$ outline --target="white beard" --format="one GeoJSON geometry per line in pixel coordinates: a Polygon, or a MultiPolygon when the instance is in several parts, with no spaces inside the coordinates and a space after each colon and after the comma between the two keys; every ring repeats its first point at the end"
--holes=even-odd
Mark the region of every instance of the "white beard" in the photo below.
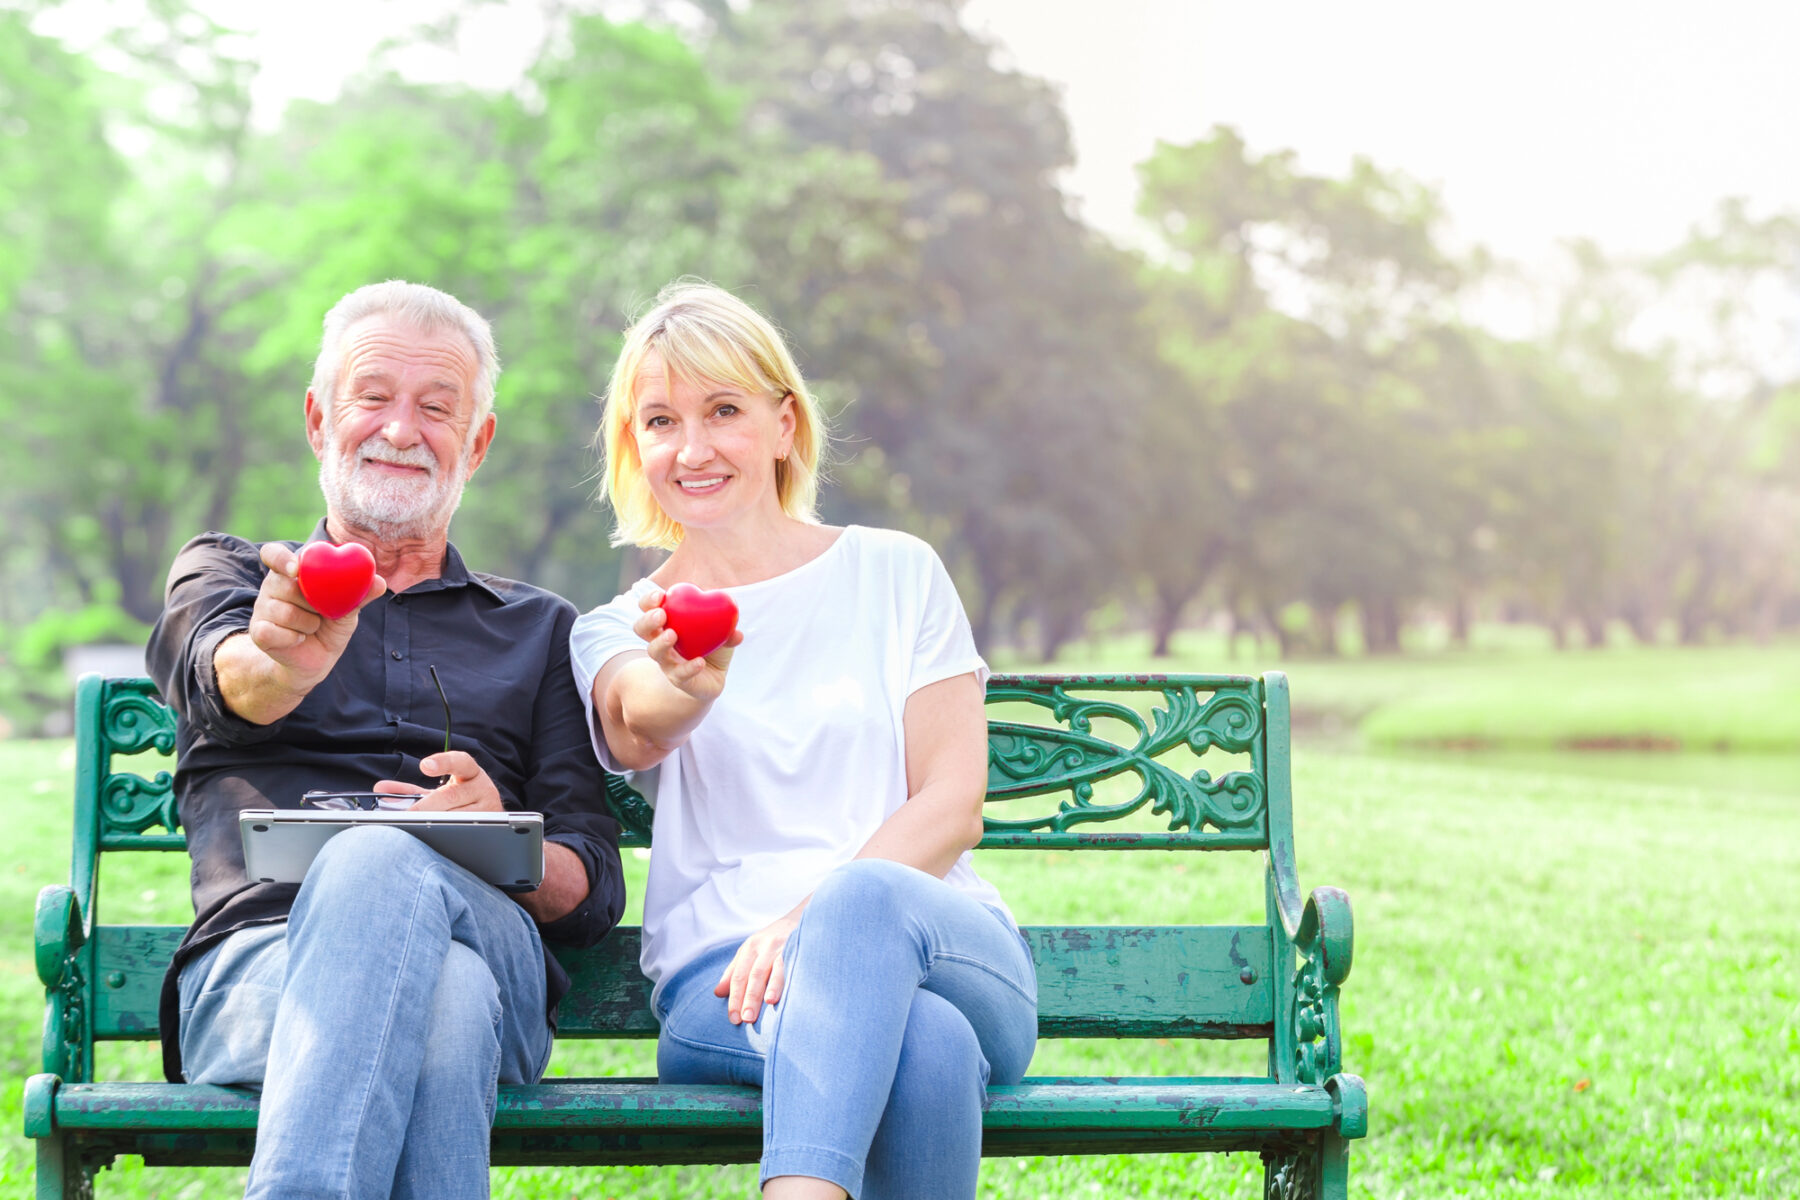
{"type": "Polygon", "coordinates": [[[454,471],[444,473],[426,445],[418,445],[409,450],[399,450],[379,434],[373,434],[356,447],[346,448],[335,445],[333,419],[327,414],[322,430],[328,449],[320,464],[320,485],[329,510],[354,527],[366,529],[386,539],[414,539],[444,536],[463,495],[474,439],[470,438],[454,471]],[[423,468],[426,474],[416,478],[371,475],[364,467],[363,458],[423,468]]]}

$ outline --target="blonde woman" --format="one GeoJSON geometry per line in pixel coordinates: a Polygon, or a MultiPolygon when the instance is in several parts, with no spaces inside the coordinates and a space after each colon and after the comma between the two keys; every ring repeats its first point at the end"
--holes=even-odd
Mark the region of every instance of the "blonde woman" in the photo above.
{"type": "Polygon", "coordinates": [[[901,532],[821,525],[813,509],[824,433],[813,401],[778,331],[744,302],[715,286],[674,284],[627,334],[601,418],[606,492],[618,522],[614,540],[672,551],[650,578],[576,622],[572,657],[603,764],[618,772],[659,768],[642,958],[661,1025],[658,1071],[665,1082],[750,1084],[764,1088],[764,1197],[973,1197],[976,1187],[985,1085],[1018,1081],[1036,1045],[1036,979],[1026,944],[997,892],[971,869],[986,781],[985,667],[948,574],[929,546],[901,532]],[[736,635],[705,658],[682,659],[660,603],[675,582],[727,591],[741,612],[736,635]]]}

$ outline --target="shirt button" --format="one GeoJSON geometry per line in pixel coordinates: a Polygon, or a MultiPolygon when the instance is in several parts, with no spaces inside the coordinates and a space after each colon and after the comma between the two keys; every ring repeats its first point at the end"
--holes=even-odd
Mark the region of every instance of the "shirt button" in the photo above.
{"type": "Polygon", "coordinates": [[[398,661],[402,660],[402,654],[397,650],[391,651],[391,656],[394,660],[398,661]]]}

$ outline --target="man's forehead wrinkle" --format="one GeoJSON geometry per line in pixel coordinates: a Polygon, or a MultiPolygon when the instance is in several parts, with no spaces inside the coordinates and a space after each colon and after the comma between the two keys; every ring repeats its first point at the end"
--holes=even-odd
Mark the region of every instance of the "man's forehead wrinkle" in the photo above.
{"type": "Polygon", "coordinates": [[[420,329],[377,318],[373,318],[347,331],[345,357],[350,360],[384,354],[404,359],[433,360],[446,364],[459,371],[473,371],[479,367],[479,356],[464,334],[454,329],[436,331],[420,329]]]}
{"type": "Polygon", "coordinates": [[[353,329],[344,357],[349,368],[349,385],[352,389],[370,385],[403,386],[414,382],[407,377],[426,372],[428,377],[415,383],[417,392],[448,392],[460,398],[471,395],[479,361],[459,333],[434,334],[377,320],[353,329]]]}

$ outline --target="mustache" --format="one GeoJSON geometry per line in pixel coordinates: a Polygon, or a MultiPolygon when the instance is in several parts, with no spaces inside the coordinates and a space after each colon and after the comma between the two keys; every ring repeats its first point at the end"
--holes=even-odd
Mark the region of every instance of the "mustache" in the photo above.
{"type": "Polygon", "coordinates": [[[360,461],[365,459],[393,465],[423,468],[435,475],[437,462],[430,449],[420,445],[404,451],[392,445],[381,434],[374,434],[364,440],[355,450],[355,458],[360,461]]]}

